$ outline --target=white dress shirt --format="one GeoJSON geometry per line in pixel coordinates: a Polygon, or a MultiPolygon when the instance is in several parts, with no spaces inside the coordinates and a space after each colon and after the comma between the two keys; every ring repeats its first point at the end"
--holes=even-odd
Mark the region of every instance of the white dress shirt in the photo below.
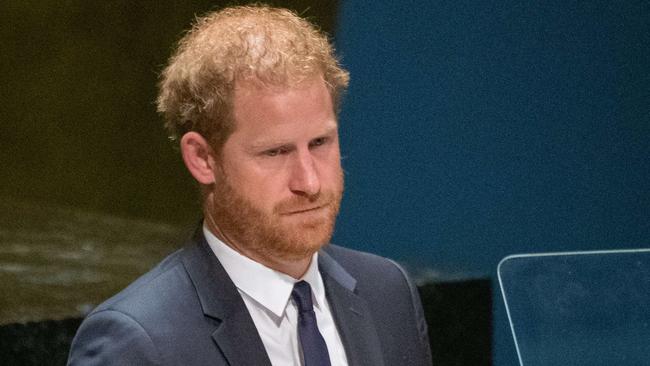
{"type": "Polygon", "coordinates": [[[269,268],[237,252],[214,236],[204,224],[203,232],[209,245],[221,263],[240,293],[258,331],[266,351],[273,366],[303,366],[302,353],[298,340],[297,327],[297,307],[291,298],[291,294],[294,284],[301,280],[308,282],[312,290],[312,297],[319,330],[326,342],[332,366],[347,366],[346,355],[327,300],[323,282],[318,267],[318,253],[314,254],[309,267],[303,278],[297,279],[269,268]]]}

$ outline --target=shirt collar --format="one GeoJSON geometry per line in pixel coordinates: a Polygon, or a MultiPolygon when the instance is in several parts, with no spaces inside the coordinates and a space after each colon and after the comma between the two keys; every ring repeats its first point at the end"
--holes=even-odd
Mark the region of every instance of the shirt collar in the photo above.
{"type": "Polygon", "coordinates": [[[311,285],[314,306],[320,308],[324,305],[325,297],[324,285],[318,269],[318,253],[314,253],[310,265],[302,278],[297,280],[288,275],[267,267],[239,253],[224,243],[213,234],[209,230],[204,223],[203,233],[210,247],[237,288],[249,296],[261,305],[279,317],[282,317],[289,301],[294,284],[302,279],[311,285]]]}

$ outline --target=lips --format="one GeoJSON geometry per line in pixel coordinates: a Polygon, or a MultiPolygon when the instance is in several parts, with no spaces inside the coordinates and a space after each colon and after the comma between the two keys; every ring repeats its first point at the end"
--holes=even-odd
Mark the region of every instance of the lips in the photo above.
{"type": "Polygon", "coordinates": [[[328,205],[326,204],[322,204],[322,205],[306,208],[297,208],[286,211],[283,215],[293,215],[297,214],[306,213],[319,210],[326,207],[328,205]]]}

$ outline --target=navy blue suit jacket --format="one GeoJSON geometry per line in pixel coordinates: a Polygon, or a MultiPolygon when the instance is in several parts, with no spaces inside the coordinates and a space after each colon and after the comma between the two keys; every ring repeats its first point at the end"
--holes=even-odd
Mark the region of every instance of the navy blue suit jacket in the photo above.
{"type": "MultiPolygon", "coordinates": [[[[238,291],[198,230],[191,244],[169,256],[153,269],[122,291],[93,310],[82,323],[73,341],[68,361],[69,365],[209,365],[214,366],[271,365],[255,326],[238,291]]],[[[377,256],[327,244],[319,253],[319,268],[325,285],[326,293],[348,358],[349,366],[408,366],[431,365],[431,360],[426,325],[416,288],[411,284],[402,269],[393,262],[377,256]]]]}

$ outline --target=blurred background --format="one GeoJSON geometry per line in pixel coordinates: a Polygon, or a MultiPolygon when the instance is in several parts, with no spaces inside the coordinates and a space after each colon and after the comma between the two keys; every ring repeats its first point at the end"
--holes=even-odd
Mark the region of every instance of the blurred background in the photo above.
{"type": "MultiPolygon", "coordinates": [[[[347,189],[333,242],[390,257],[405,265],[419,282],[489,279],[493,284],[494,330],[493,364],[512,365],[516,359],[494,275],[500,258],[515,253],[649,247],[650,239],[650,3],[643,1],[547,1],[543,2],[493,1],[381,1],[273,1],[268,4],[291,7],[315,22],[331,35],[344,65],[351,73],[351,84],[339,119],[347,189]]],[[[166,254],[178,248],[200,219],[198,195],[176,149],[167,139],[155,107],[157,77],[178,40],[195,16],[224,5],[219,2],[202,0],[67,2],[7,0],[0,3],[0,82],[0,291],[0,324],[80,316],[152,266],[166,254]]]]}

